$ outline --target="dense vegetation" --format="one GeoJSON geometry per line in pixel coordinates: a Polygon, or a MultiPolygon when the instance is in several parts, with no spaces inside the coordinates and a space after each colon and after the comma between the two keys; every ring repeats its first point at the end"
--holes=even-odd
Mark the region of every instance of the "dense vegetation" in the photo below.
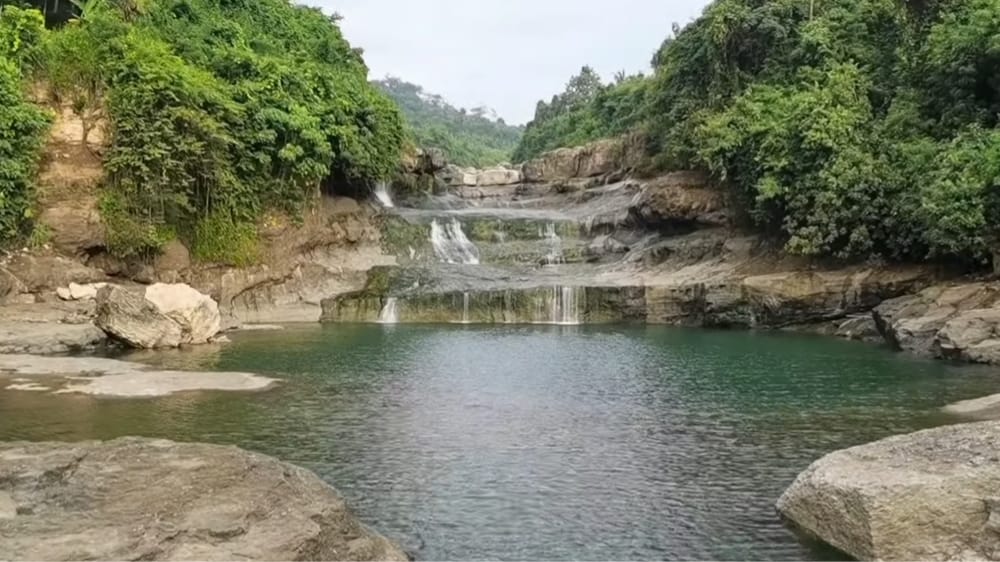
{"type": "Polygon", "coordinates": [[[553,97],[549,102],[538,101],[534,118],[526,127],[523,138],[512,155],[516,162],[523,162],[555,148],[581,145],[594,140],[621,134],[638,125],[642,119],[648,82],[642,75],[629,76],[619,72],[613,84],[604,84],[599,76],[592,68],[584,66],[579,74],[570,79],[564,92],[553,97]]]}
{"type": "Polygon", "coordinates": [[[525,157],[556,145],[577,143],[632,127],[647,131],[651,156],[663,168],[699,167],[709,170],[740,201],[749,221],[765,232],[784,239],[788,251],[804,255],[846,258],[957,259],[973,264],[987,263],[996,241],[1000,209],[1000,0],[715,0],[698,20],[672,34],[654,56],[654,75],[624,86],[581,87],[574,83],[550,104],[542,104],[516,155],[525,157]],[[629,111],[602,111],[602,98],[630,98],[629,111]]]}
{"type": "Polygon", "coordinates": [[[387,78],[375,83],[397,102],[401,109],[414,142],[419,146],[439,148],[447,154],[449,161],[461,166],[484,167],[509,161],[513,151],[521,139],[522,128],[508,125],[502,119],[493,119],[485,108],[457,109],[439,96],[426,93],[420,86],[394,78],[387,78]]]}
{"type": "MultiPolygon", "coordinates": [[[[107,120],[111,142],[104,157],[107,178],[101,207],[112,252],[122,257],[151,255],[176,235],[190,242],[197,256],[210,261],[245,263],[255,258],[255,222],[266,208],[280,208],[296,214],[319,189],[370,182],[394,174],[405,134],[396,104],[369,84],[362,56],[345,41],[335,21],[316,9],[294,6],[283,0],[89,0],[68,22],[45,32],[39,11],[4,7],[0,20],[0,96],[16,108],[12,116],[0,112],[0,135],[37,130],[42,116],[17,105],[25,85],[9,84],[18,64],[25,83],[47,84],[53,102],[69,104],[84,121],[85,131],[107,120]],[[34,18],[31,33],[9,31],[25,17],[34,18]],[[27,48],[31,56],[17,54],[27,48]]],[[[32,163],[38,144],[27,141],[0,148],[17,153],[19,171],[32,163]]],[[[25,181],[15,179],[0,205],[31,200],[25,181]]],[[[51,3],[41,0],[34,4],[41,9],[51,3]]]]}

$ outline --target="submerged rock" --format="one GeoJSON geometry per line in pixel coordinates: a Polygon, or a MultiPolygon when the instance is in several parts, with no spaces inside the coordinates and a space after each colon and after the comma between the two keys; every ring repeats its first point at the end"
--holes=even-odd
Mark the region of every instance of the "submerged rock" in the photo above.
{"type": "Polygon", "coordinates": [[[157,284],[146,288],[142,293],[111,285],[102,288],[97,295],[97,325],[111,335],[136,348],[167,348],[190,344],[203,344],[208,342],[221,331],[221,317],[217,303],[210,297],[199,292],[189,286],[181,284],[173,285],[157,284]]]}
{"type": "Polygon", "coordinates": [[[230,447],[133,438],[126,438],[104,443],[0,443],[0,553],[12,559],[48,560],[407,560],[405,554],[391,541],[361,525],[334,490],[309,471],[266,456],[230,447]]]}
{"type": "Polygon", "coordinates": [[[208,390],[213,391],[261,391],[271,388],[277,380],[249,373],[231,372],[178,371],[157,369],[145,364],[94,357],[44,357],[32,355],[4,354],[0,356],[0,373],[20,377],[36,377],[57,379],[61,386],[54,390],[60,394],[83,394],[108,397],[141,398],[157,397],[183,392],[208,390]]]}
{"type": "Polygon", "coordinates": [[[860,560],[995,560],[1000,558],[1000,493],[1000,422],[985,422],[940,428],[901,436],[833,453],[816,462],[798,478],[776,504],[780,513],[800,528],[860,560]]]}

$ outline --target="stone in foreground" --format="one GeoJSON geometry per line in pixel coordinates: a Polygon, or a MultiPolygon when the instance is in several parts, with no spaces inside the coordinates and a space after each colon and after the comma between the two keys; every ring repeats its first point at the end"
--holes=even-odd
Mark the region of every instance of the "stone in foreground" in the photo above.
{"type": "Polygon", "coordinates": [[[780,499],[777,506],[780,513],[801,529],[854,557],[863,560],[1000,560],[1000,422],[985,422],[939,428],[896,437],[833,453],[816,462],[799,477],[780,499]]]}
{"type": "Polygon", "coordinates": [[[261,455],[230,447],[134,438],[126,438],[104,443],[0,443],[0,557],[30,560],[408,560],[394,543],[363,526],[351,513],[336,492],[310,471],[261,455]]]}

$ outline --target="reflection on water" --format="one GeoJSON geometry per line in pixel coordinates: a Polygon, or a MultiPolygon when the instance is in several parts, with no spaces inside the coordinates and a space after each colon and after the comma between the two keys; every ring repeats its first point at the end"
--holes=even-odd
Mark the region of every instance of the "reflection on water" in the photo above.
{"type": "Polygon", "coordinates": [[[898,356],[879,348],[826,339],[787,335],[675,330],[667,328],[398,326],[314,327],[235,335],[232,345],[128,357],[171,367],[250,371],[285,378],[283,386],[263,394],[194,393],[149,401],[109,400],[0,391],[0,439],[83,439],[142,435],[235,444],[307,466],[338,487],[365,520],[424,559],[823,559],[837,554],[799,541],[779,523],[772,504],[797,473],[824,452],[951,421],[937,412],[944,403],[1000,391],[1000,380],[991,369],[963,368],[898,356]]]}

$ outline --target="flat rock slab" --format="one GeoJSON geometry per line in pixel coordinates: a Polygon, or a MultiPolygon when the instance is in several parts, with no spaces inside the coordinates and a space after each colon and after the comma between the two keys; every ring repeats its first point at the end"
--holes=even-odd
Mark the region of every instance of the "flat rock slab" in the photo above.
{"type": "MultiPolygon", "coordinates": [[[[58,393],[75,393],[109,397],[140,398],[158,397],[180,392],[204,390],[227,391],[264,391],[276,384],[277,380],[253,374],[234,372],[207,372],[159,370],[144,364],[92,357],[43,357],[31,355],[0,355],[0,373],[24,377],[61,377],[69,381],[54,391],[58,393]]],[[[5,387],[10,390],[38,390],[38,388],[28,389],[22,385],[14,384],[5,387]]]]}
{"type": "Polygon", "coordinates": [[[107,338],[104,332],[91,323],[71,324],[48,322],[41,323],[33,322],[5,322],[0,325],[0,353],[55,354],[75,352],[96,348],[105,342],[107,338]]]}
{"type": "Polygon", "coordinates": [[[988,396],[954,403],[944,407],[943,411],[948,414],[959,416],[976,420],[995,420],[1000,419],[1000,393],[988,396]]]}
{"type": "Polygon", "coordinates": [[[779,512],[799,528],[860,560],[1000,560],[1000,422],[982,422],[939,428],[891,438],[830,454],[809,467],[783,495],[777,505],[779,512]]]}
{"type": "Polygon", "coordinates": [[[104,443],[0,443],[0,558],[24,560],[408,560],[398,546],[362,525],[351,513],[336,492],[310,471],[261,455],[230,447],[133,438],[126,438],[104,443]]]}

